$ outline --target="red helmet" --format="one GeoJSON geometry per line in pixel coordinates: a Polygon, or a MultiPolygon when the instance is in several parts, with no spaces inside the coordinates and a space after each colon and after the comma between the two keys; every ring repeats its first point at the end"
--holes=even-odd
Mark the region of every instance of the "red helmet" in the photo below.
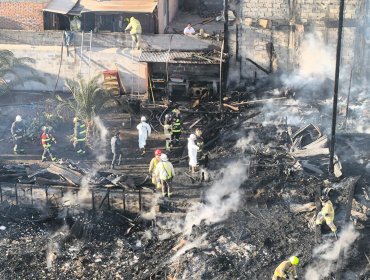
{"type": "Polygon", "coordinates": [[[160,156],[161,155],[161,151],[162,150],[159,149],[155,150],[155,154],[156,156],[160,156]]]}

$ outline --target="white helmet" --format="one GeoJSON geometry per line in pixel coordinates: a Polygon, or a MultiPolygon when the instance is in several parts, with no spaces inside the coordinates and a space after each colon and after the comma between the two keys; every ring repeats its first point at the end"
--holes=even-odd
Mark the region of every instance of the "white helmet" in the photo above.
{"type": "Polygon", "coordinates": [[[162,153],[160,157],[161,161],[166,162],[164,161],[168,161],[168,159],[167,155],[162,153]]]}
{"type": "Polygon", "coordinates": [[[191,140],[195,141],[196,139],[196,135],[195,134],[191,134],[189,138],[191,140]]]}
{"type": "Polygon", "coordinates": [[[146,121],[146,117],[144,116],[141,117],[141,122],[145,122],[146,121]]]}
{"type": "Polygon", "coordinates": [[[16,122],[18,122],[22,121],[22,117],[19,115],[17,115],[15,119],[16,122]]]}

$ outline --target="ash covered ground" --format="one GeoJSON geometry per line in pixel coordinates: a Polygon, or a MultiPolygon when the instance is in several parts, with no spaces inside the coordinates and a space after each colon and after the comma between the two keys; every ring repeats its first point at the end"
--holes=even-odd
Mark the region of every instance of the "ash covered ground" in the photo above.
{"type": "MultiPolygon", "coordinates": [[[[178,174],[174,182],[175,197],[164,201],[155,193],[147,198],[147,204],[143,213],[123,212],[119,209],[103,209],[95,212],[81,208],[61,208],[51,203],[30,208],[5,202],[1,203],[0,222],[6,229],[1,230],[0,257],[0,278],[5,279],[270,279],[276,266],[291,255],[300,256],[298,271],[301,279],[333,279],[342,247],[345,251],[342,279],[369,279],[369,233],[369,202],[368,153],[366,135],[344,134],[338,137],[338,146],[343,148],[337,152],[342,156],[343,174],[340,178],[331,177],[323,168],[322,173],[295,167],[297,159],[291,156],[287,122],[281,121],[286,117],[277,118],[278,110],[271,114],[271,107],[291,106],[290,101],[284,104],[265,106],[268,110],[252,107],[238,114],[227,114],[223,120],[213,116],[208,116],[208,121],[199,123],[203,126],[210,163],[195,175],[188,174],[187,160],[176,162],[175,167],[178,174]],[[322,226],[322,235],[318,241],[314,229],[310,224],[315,215],[317,198],[325,187],[332,187],[331,197],[336,209],[335,222],[339,230],[338,242],[326,226],[322,226]],[[356,184],[350,226],[344,222],[351,177],[361,175],[356,184]]],[[[132,152],[137,142],[134,129],[127,129],[127,158],[123,168],[114,172],[132,172],[135,164],[148,165],[151,155],[141,158],[132,152]]],[[[121,120],[121,115],[106,115],[102,117],[109,128],[116,126],[121,120]]],[[[6,157],[1,163],[28,162],[25,158],[6,157]]],[[[185,151],[178,150],[172,155],[171,160],[180,159],[185,151]]],[[[153,151],[161,140],[159,135],[151,144],[153,151]]],[[[185,119],[190,125],[196,119],[189,114],[185,119]]],[[[303,111],[294,109],[298,116],[303,111]]],[[[300,127],[292,125],[294,132],[300,127]]]]}

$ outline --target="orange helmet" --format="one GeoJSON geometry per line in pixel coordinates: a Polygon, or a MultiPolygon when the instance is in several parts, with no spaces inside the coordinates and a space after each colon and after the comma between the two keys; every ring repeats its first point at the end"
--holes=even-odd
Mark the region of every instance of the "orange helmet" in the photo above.
{"type": "Polygon", "coordinates": [[[155,150],[155,156],[160,156],[162,154],[160,149],[156,149],[158,150],[155,150]]]}

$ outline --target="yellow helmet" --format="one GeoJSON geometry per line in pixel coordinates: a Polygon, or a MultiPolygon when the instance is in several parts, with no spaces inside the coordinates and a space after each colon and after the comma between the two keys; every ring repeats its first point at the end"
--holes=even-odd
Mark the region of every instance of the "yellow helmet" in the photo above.
{"type": "Polygon", "coordinates": [[[295,256],[293,256],[289,258],[289,260],[293,266],[294,264],[295,266],[299,264],[299,258],[295,256]]]}

